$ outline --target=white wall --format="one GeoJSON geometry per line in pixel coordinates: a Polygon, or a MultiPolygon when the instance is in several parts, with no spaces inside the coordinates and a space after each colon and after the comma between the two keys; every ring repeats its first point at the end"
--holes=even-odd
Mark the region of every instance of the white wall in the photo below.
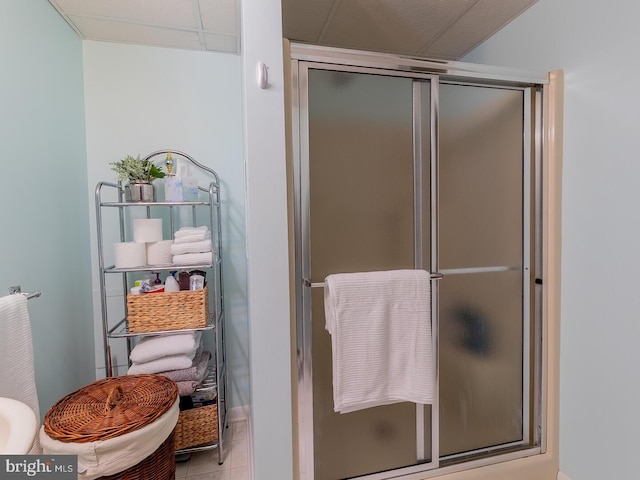
{"type": "Polygon", "coordinates": [[[284,111],[284,89],[280,0],[242,0],[242,28],[244,79],[247,193],[247,238],[251,360],[251,406],[255,479],[286,480],[293,478],[292,455],[292,417],[291,388],[288,243],[284,111]],[[268,66],[269,88],[262,90],[255,84],[256,63],[261,60],[268,66]]]}
{"type": "Polygon", "coordinates": [[[630,479],[638,477],[637,448],[640,417],[637,413],[640,388],[637,371],[640,360],[639,283],[637,269],[640,262],[638,207],[640,199],[637,131],[640,124],[640,63],[638,59],[640,4],[633,0],[596,1],[566,0],[540,0],[532,8],[463,60],[538,70],[565,69],[564,167],[563,178],[563,230],[560,411],[560,468],[574,480],[630,479]]]}
{"type": "MultiPolygon", "coordinates": [[[[143,156],[160,149],[173,149],[185,152],[220,175],[222,192],[223,246],[228,371],[230,383],[229,407],[249,405],[249,370],[247,302],[246,296],[245,195],[243,148],[241,57],[233,55],[199,52],[101,42],[84,41],[84,69],[87,141],[88,191],[86,198],[90,205],[94,301],[94,314],[96,325],[96,364],[103,367],[98,289],[96,233],[94,203],[95,186],[100,181],[116,181],[116,175],[108,165],[128,154],[143,156]]],[[[117,235],[111,233],[113,240],[105,243],[105,252],[111,253],[113,241],[117,241],[117,235]]],[[[121,297],[110,299],[112,305],[121,305],[121,297]]],[[[121,352],[118,363],[126,364],[126,356],[121,352]]],[[[107,279],[119,282],[119,278],[107,279]]]]}
{"type": "MultiPolygon", "coordinates": [[[[46,1],[30,1],[0,0],[0,165],[3,179],[0,191],[0,296],[12,285],[21,285],[24,291],[41,290],[42,297],[29,301],[35,360],[35,373],[41,412],[45,413],[59,399],[94,379],[90,281],[88,207],[86,200],[86,174],[81,41],[46,1]]],[[[0,370],[11,369],[12,365],[0,365],[0,370]]],[[[2,330],[0,324],[0,335],[12,335],[2,330]]]]}

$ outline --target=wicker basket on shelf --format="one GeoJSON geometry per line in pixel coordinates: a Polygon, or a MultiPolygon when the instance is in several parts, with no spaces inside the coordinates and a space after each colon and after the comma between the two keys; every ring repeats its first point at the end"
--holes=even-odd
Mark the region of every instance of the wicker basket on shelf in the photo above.
{"type": "Polygon", "coordinates": [[[218,441],[218,412],[217,403],[214,404],[182,411],[180,412],[178,422],[175,429],[175,446],[176,450],[184,449],[201,445],[214,443],[218,441]]]}
{"type": "Polygon", "coordinates": [[[186,290],[175,292],[155,293],[149,294],[127,295],[127,309],[128,329],[130,333],[147,333],[161,331],[201,328],[206,327],[209,314],[208,301],[208,286],[203,289],[197,290],[186,290]]]}
{"type": "MultiPolygon", "coordinates": [[[[178,392],[176,384],[165,377],[157,375],[128,375],[117,377],[109,377],[92,383],[64,397],[53,405],[44,417],[43,430],[50,439],[71,444],[80,444],[93,442],[97,445],[104,441],[124,436],[159,420],[177,402],[178,392]]],[[[98,477],[105,480],[143,480],[147,479],[170,480],[175,478],[175,427],[155,451],[134,465],[126,467],[122,471],[98,477]]]]}

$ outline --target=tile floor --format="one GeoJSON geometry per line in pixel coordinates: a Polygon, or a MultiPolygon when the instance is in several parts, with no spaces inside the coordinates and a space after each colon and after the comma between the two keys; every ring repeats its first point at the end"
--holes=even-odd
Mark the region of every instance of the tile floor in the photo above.
{"type": "Polygon", "coordinates": [[[249,461],[249,445],[246,420],[240,420],[229,423],[224,455],[224,461],[223,465],[218,465],[218,450],[214,449],[191,454],[191,458],[186,462],[177,463],[176,474],[176,480],[182,479],[189,480],[251,480],[249,461]]]}

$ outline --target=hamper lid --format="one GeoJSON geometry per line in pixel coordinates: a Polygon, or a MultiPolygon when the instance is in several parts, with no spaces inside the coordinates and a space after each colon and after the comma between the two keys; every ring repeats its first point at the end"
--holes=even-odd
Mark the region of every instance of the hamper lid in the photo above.
{"type": "Polygon", "coordinates": [[[45,416],[43,424],[45,433],[51,438],[64,442],[84,443],[112,438],[134,431],[154,421],[168,410],[178,398],[178,391],[176,383],[162,375],[140,374],[106,378],[92,383],[64,397],[53,405],[45,416]]]}

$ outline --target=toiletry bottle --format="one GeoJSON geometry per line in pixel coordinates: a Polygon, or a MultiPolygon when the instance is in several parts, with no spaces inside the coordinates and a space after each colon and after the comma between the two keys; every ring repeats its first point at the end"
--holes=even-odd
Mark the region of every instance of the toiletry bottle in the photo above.
{"type": "Polygon", "coordinates": [[[180,286],[179,286],[178,282],[173,276],[169,275],[165,280],[165,292],[176,292],[180,290],[180,286]]]}
{"type": "Polygon", "coordinates": [[[197,178],[193,175],[192,170],[190,166],[187,165],[183,167],[184,172],[183,174],[181,170],[183,193],[183,201],[198,201],[198,189],[197,178]]]}
{"type": "Polygon", "coordinates": [[[188,272],[180,272],[179,275],[179,280],[180,290],[189,290],[190,288],[190,276],[188,272]]]}

